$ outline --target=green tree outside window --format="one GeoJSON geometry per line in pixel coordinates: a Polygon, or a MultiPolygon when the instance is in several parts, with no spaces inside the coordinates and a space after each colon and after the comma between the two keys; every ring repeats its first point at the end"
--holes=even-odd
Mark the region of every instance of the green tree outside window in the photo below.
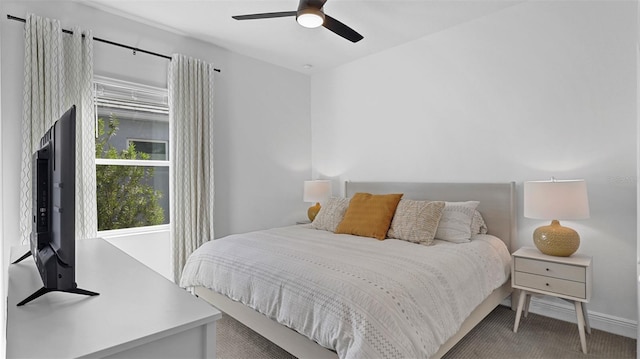
{"type": "MultiPolygon", "coordinates": [[[[149,184],[154,175],[154,168],[149,166],[109,165],[97,165],[96,170],[98,221],[98,231],[164,224],[164,213],[159,201],[162,196],[162,192],[156,190],[149,184]]],[[[131,142],[127,149],[119,151],[108,141],[118,132],[119,121],[115,116],[111,116],[105,124],[105,120],[99,117],[97,125],[98,135],[95,146],[96,158],[136,160],[149,160],[150,156],[145,153],[136,151],[135,145],[131,142]]]]}

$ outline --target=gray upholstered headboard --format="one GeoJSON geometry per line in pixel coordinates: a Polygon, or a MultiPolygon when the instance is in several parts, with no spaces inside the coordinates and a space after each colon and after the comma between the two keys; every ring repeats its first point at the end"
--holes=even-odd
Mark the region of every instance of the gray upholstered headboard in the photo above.
{"type": "Polygon", "coordinates": [[[487,225],[489,234],[495,235],[504,241],[511,252],[511,241],[515,241],[517,230],[517,215],[515,182],[501,183],[420,183],[398,182],[356,182],[346,181],[345,186],[345,196],[350,197],[357,192],[364,192],[377,194],[392,193],[404,193],[403,198],[418,200],[465,201],[475,200],[480,202],[477,209],[482,215],[487,225]]]}

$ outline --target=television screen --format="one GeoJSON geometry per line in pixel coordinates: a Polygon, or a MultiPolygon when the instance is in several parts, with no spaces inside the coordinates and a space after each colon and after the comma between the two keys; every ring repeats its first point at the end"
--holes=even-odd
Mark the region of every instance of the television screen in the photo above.
{"type": "Polygon", "coordinates": [[[77,288],[75,277],[75,197],[76,131],[76,109],[73,105],[68,111],[64,113],[44,135],[40,142],[40,148],[35,151],[32,158],[32,210],[33,220],[30,241],[30,251],[15,262],[16,264],[29,256],[33,257],[43,283],[42,288],[18,304],[18,307],[51,291],[61,291],[87,295],[98,295],[96,293],[77,288]]]}

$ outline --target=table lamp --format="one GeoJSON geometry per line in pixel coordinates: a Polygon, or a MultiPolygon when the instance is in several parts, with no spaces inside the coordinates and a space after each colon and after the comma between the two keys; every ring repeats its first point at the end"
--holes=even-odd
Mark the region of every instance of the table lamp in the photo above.
{"type": "Polygon", "coordinates": [[[549,255],[567,257],[573,254],[578,249],[580,242],[579,234],[575,230],[560,225],[559,220],[589,219],[589,208],[586,183],[584,180],[557,180],[553,178],[548,181],[530,181],[524,183],[524,217],[528,218],[552,220],[550,225],[540,227],[535,230],[533,236],[534,243],[541,252],[549,255]]]}
{"type": "Polygon", "coordinates": [[[321,207],[319,202],[322,202],[329,198],[332,192],[330,180],[312,180],[308,181],[304,181],[304,187],[303,202],[315,202],[316,204],[312,206],[308,209],[308,216],[309,220],[313,222],[321,207]]]}

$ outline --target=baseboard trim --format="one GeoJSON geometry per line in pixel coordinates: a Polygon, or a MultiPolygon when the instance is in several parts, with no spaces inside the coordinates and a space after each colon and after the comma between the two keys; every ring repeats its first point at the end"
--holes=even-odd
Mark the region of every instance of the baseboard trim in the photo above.
{"type": "MultiPolygon", "coordinates": [[[[631,320],[592,311],[587,306],[591,327],[600,330],[618,335],[636,339],[638,334],[638,322],[631,320]]],[[[574,307],[567,302],[557,302],[547,299],[547,297],[539,297],[533,296],[530,303],[529,312],[573,323],[577,323],[577,321],[574,307]]],[[[510,302],[504,301],[503,305],[510,305],[510,302]]]]}

